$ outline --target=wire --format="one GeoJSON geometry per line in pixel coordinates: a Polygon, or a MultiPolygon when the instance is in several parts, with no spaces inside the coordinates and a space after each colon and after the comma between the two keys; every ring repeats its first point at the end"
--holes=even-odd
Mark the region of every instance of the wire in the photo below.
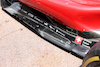
{"type": "Polygon", "coordinates": [[[57,24],[55,24],[53,20],[49,17],[46,15],[44,16],[46,16],[48,20],[50,20],[51,23],[57,26],[57,24]]]}
{"type": "Polygon", "coordinates": [[[12,4],[12,1],[6,0],[11,4],[12,4]]]}

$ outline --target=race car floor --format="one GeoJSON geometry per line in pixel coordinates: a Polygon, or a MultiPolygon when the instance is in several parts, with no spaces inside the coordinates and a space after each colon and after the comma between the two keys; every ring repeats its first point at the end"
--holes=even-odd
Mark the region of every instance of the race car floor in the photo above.
{"type": "Polygon", "coordinates": [[[53,45],[41,38],[28,29],[18,22],[3,11],[1,10],[1,6],[0,8],[0,67],[79,67],[82,63],[82,59],[78,58],[71,54],[53,45]]]}

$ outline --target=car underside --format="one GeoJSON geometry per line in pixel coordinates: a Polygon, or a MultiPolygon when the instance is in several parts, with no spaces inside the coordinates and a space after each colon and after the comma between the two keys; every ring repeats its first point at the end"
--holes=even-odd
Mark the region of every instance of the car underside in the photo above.
{"type": "Polygon", "coordinates": [[[88,52],[92,46],[94,46],[98,41],[99,43],[100,37],[100,35],[97,33],[98,31],[99,30],[95,31],[90,31],[86,32],[77,30],[63,24],[62,24],[55,20],[51,17],[40,12],[24,4],[23,3],[16,0],[2,0],[2,1],[1,5],[3,10],[10,14],[12,16],[14,16],[14,18],[18,18],[20,20],[24,23],[26,24],[36,31],[40,36],[62,48],[69,51],[73,52],[82,57],[86,57],[85,56],[88,52]]]}
{"type": "Polygon", "coordinates": [[[36,10],[31,8],[20,2],[15,1],[15,2],[10,1],[12,0],[8,0],[6,1],[5,1],[4,5],[2,4],[4,10],[11,14],[12,15],[16,16],[18,18],[27,24],[34,29],[44,38],[45,38],[50,41],[70,51],[72,51],[79,55],[83,57],[87,54],[88,51],[93,45],[94,44],[97,42],[98,42],[99,38],[98,39],[99,35],[96,35],[95,37],[95,33],[91,32],[84,32],[73,29],[57,22],[48,16],[36,10]],[[80,41],[82,42],[78,43],[74,40],[80,40],[78,41],[82,40],[80,41]],[[88,36],[89,35],[91,36],[88,36]]]}

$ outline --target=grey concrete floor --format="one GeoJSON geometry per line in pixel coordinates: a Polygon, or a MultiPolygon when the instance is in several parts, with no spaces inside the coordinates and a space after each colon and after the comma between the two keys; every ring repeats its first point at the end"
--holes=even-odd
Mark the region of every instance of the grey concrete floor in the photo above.
{"type": "Polygon", "coordinates": [[[72,54],[66,52],[55,46],[42,39],[32,32],[26,28],[18,22],[12,18],[7,14],[3,11],[1,10],[1,6],[0,9],[0,67],[79,67],[81,65],[82,61],[82,59],[78,58],[73,55],[70,55],[72,54]]]}

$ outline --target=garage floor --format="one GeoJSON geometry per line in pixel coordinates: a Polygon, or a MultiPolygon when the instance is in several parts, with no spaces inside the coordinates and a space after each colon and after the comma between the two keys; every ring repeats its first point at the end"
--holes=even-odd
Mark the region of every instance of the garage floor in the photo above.
{"type": "Polygon", "coordinates": [[[1,6],[0,8],[0,67],[79,67],[81,65],[82,61],[82,59],[80,59],[74,56],[69,53],[66,52],[51,44],[42,39],[32,32],[26,28],[18,22],[12,18],[7,14],[3,11],[1,10],[1,6]]]}

